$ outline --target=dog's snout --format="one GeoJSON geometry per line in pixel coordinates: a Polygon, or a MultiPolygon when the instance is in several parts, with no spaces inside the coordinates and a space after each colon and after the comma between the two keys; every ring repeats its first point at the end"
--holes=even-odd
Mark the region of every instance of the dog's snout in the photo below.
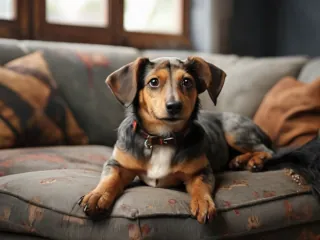
{"type": "Polygon", "coordinates": [[[182,103],[179,101],[169,101],[171,102],[167,102],[166,105],[167,112],[171,115],[174,115],[180,113],[180,112],[182,109],[182,103]]]}

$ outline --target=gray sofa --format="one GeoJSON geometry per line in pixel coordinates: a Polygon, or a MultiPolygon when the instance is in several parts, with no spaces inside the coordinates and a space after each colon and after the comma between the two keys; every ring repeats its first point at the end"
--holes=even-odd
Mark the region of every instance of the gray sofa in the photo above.
{"type": "Polygon", "coordinates": [[[185,58],[189,55],[197,55],[225,70],[228,76],[215,108],[206,93],[201,96],[202,108],[214,111],[233,111],[252,118],[266,93],[284,76],[293,76],[304,82],[310,82],[320,75],[320,60],[301,56],[269,58],[256,58],[182,51],[140,51],[136,49],[123,47],[0,39],[0,65],[39,50],[47,63],[61,95],[68,105],[89,140],[85,145],[36,146],[18,147],[0,150],[0,239],[142,239],[223,239],[227,238],[248,239],[320,239],[320,205],[311,193],[310,186],[303,182],[298,183],[292,180],[293,172],[289,169],[256,173],[251,173],[244,171],[219,173],[218,178],[215,199],[219,214],[210,224],[201,225],[191,217],[189,209],[189,197],[182,189],[156,189],[144,186],[136,182],[118,199],[108,215],[94,221],[86,217],[82,210],[76,203],[79,198],[93,188],[98,182],[102,165],[111,154],[116,137],[116,129],[123,117],[123,109],[114,98],[104,82],[108,74],[139,56],[146,56],[153,58],[160,56],[173,56],[185,58]],[[106,64],[99,64],[99,58],[104,58],[106,64]],[[80,56],[89,56],[90,61],[80,56]]]}

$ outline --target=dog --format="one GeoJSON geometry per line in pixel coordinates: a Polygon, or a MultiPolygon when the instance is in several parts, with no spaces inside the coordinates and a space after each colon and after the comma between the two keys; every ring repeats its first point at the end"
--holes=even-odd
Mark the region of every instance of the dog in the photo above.
{"type": "Polygon", "coordinates": [[[247,169],[251,171],[258,171],[262,169],[265,162],[272,157],[274,151],[269,137],[256,125],[248,118],[232,113],[217,113],[201,110],[198,96],[206,90],[215,105],[225,81],[226,74],[223,70],[199,57],[192,56],[183,61],[177,58],[159,58],[152,60],[141,57],[110,74],[105,81],[118,101],[126,107],[126,116],[118,128],[118,137],[111,157],[104,165],[99,184],[91,192],[80,198],[79,203],[87,215],[92,216],[110,208],[114,201],[133,180],[137,176],[149,186],[165,188],[184,184],[187,192],[191,195],[190,210],[197,221],[202,224],[210,221],[216,215],[216,208],[212,196],[215,185],[214,173],[221,171],[226,168],[237,169],[247,169]]]}

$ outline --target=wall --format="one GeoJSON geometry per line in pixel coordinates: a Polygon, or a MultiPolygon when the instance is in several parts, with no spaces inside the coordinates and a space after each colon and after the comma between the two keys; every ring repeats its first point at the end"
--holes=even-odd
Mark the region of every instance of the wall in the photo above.
{"type": "Polygon", "coordinates": [[[233,0],[233,16],[230,25],[230,52],[241,55],[264,56],[303,55],[316,56],[320,56],[320,0],[233,0]]]}
{"type": "Polygon", "coordinates": [[[274,51],[274,55],[289,55],[306,54],[312,56],[320,56],[320,0],[280,0],[277,12],[277,22],[276,43],[274,51]]]}
{"type": "Polygon", "coordinates": [[[226,53],[230,47],[229,36],[229,26],[232,15],[232,4],[233,0],[191,0],[191,36],[193,45],[195,50],[204,52],[217,53],[226,53]]]}

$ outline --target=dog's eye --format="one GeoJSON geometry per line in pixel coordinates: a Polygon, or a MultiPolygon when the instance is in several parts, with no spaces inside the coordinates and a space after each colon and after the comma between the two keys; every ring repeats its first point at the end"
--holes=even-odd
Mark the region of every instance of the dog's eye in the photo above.
{"type": "Polygon", "coordinates": [[[188,78],[184,78],[181,83],[183,87],[190,88],[193,86],[192,80],[188,78]]]}
{"type": "Polygon", "coordinates": [[[157,78],[153,78],[148,82],[150,83],[148,83],[150,87],[154,88],[159,87],[159,83],[160,84],[158,79],[157,78]]]}

